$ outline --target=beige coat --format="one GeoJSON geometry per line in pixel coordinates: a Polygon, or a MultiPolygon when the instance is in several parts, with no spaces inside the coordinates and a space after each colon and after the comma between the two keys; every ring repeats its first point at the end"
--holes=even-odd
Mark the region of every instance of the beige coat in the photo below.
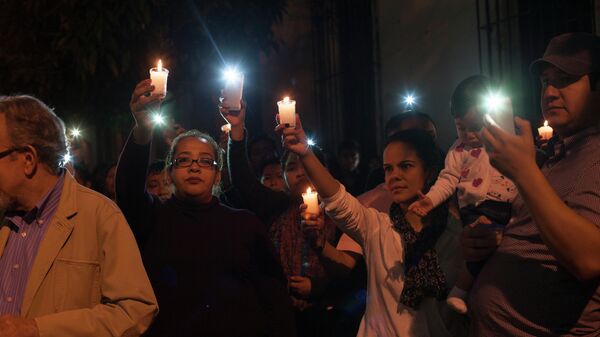
{"type": "MultiPolygon", "coordinates": [[[[78,184],[70,174],[66,173],[65,181],[59,205],[40,244],[25,291],[20,316],[36,319],[41,337],[100,336],[139,336],[147,329],[158,311],[157,302],[143,265],[137,245],[123,214],[115,204],[101,195],[78,184]]],[[[2,221],[0,227],[0,257],[3,253],[9,234],[9,227],[2,221]]]]}

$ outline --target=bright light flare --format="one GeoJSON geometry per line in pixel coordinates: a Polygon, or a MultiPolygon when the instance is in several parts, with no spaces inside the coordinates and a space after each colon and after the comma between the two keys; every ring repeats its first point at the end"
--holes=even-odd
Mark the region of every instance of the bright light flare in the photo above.
{"type": "Polygon", "coordinates": [[[409,107],[413,106],[416,102],[416,101],[415,97],[411,94],[409,94],[404,97],[404,103],[409,107]]]}
{"type": "Polygon", "coordinates": [[[70,153],[66,153],[63,157],[62,159],[63,165],[65,165],[71,162],[72,162],[73,158],[70,153]]]}
{"type": "Polygon", "coordinates": [[[484,103],[485,107],[488,112],[493,112],[495,113],[502,110],[505,106],[506,102],[506,97],[504,96],[500,93],[496,92],[497,93],[489,93],[485,98],[484,103]]]}
{"type": "Polygon", "coordinates": [[[310,146],[315,146],[316,144],[317,143],[313,140],[315,139],[309,138],[307,140],[307,144],[310,146]]]}
{"type": "Polygon", "coordinates": [[[240,72],[235,68],[226,68],[223,73],[224,80],[228,83],[233,83],[238,82],[242,80],[242,73],[240,72]]]}
{"type": "Polygon", "coordinates": [[[157,70],[158,72],[162,71],[163,65],[162,66],[162,61],[163,60],[159,59],[157,65],[157,70]]]}
{"type": "Polygon", "coordinates": [[[164,125],[166,123],[165,118],[164,116],[158,113],[157,113],[153,115],[152,116],[151,118],[153,123],[158,126],[164,125]]]}
{"type": "Polygon", "coordinates": [[[75,127],[71,129],[70,129],[69,133],[71,137],[75,138],[79,138],[80,137],[82,133],[80,129],[75,127]]]}

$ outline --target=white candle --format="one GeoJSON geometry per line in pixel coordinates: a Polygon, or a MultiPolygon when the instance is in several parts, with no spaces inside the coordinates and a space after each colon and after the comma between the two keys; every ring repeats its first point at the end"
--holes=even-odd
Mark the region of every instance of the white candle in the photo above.
{"type": "Polygon", "coordinates": [[[228,123],[221,126],[221,131],[225,133],[229,133],[231,130],[231,125],[232,124],[228,123]]]}
{"type": "Polygon", "coordinates": [[[158,95],[162,97],[166,97],[167,87],[167,80],[169,72],[167,69],[162,67],[162,62],[159,58],[159,60],[156,68],[150,68],[150,76],[152,83],[155,87],[154,91],[151,93],[154,95],[158,95]]]}
{"type": "Polygon", "coordinates": [[[553,135],[553,129],[549,126],[547,121],[545,121],[543,126],[538,128],[538,132],[540,136],[541,140],[549,140],[553,135]]]}
{"type": "Polygon", "coordinates": [[[277,102],[278,106],[279,114],[279,120],[280,124],[289,124],[289,127],[295,128],[296,117],[295,114],[295,107],[296,103],[294,100],[290,100],[289,97],[286,97],[282,100],[277,102]]]}
{"type": "Polygon", "coordinates": [[[228,106],[230,111],[237,111],[241,110],[241,103],[243,92],[244,75],[234,70],[232,70],[227,73],[226,77],[226,81],[223,96],[224,94],[224,102],[228,106]]]}
{"type": "Polygon", "coordinates": [[[309,187],[306,192],[307,193],[302,193],[303,201],[307,206],[306,213],[313,214],[319,214],[318,192],[313,192],[311,188],[309,187]]]}

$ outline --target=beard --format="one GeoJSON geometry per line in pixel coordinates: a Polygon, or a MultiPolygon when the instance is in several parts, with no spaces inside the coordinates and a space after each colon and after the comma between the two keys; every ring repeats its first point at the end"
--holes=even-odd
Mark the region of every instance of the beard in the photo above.
{"type": "Polygon", "coordinates": [[[13,211],[17,210],[18,203],[17,199],[1,191],[0,192],[0,210],[11,211],[13,211]]]}

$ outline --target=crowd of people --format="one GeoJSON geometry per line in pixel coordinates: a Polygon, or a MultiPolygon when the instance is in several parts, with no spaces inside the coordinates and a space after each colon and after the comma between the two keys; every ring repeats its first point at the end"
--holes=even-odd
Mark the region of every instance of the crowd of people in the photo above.
{"type": "MultiPolygon", "coordinates": [[[[153,112],[159,111],[162,100],[149,79],[139,82],[131,95],[130,108],[135,124],[116,163],[101,166],[102,177],[94,184],[81,154],[73,164],[65,161],[70,142],[61,119],[42,101],[27,95],[0,96],[0,337],[93,336],[279,336],[284,337],[357,336],[361,337],[424,336],[600,336],[600,38],[587,33],[568,33],[552,38],[543,56],[530,65],[531,74],[541,80],[541,112],[555,132],[550,140],[540,141],[526,120],[516,117],[513,133],[489,117],[480,100],[495,84],[482,74],[467,77],[455,86],[448,110],[455,122],[457,139],[445,153],[437,143],[437,127],[430,116],[417,110],[396,114],[385,124],[385,145],[380,165],[361,165],[360,145],[351,140],[342,141],[333,157],[310,142],[298,113],[295,125],[279,124],[269,133],[252,136],[246,128],[246,102],[234,111],[223,99],[217,111],[230,125],[217,140],[201,131],[175,125],[165,140],[169,150],[163,160],[153,160],[153,112]],[[302,198],[307,189],[318,191],[320,206],[312,210],[302,198]]],[[[77,142],[76,151],[84,151],[85,143],[77,142]]]]}

